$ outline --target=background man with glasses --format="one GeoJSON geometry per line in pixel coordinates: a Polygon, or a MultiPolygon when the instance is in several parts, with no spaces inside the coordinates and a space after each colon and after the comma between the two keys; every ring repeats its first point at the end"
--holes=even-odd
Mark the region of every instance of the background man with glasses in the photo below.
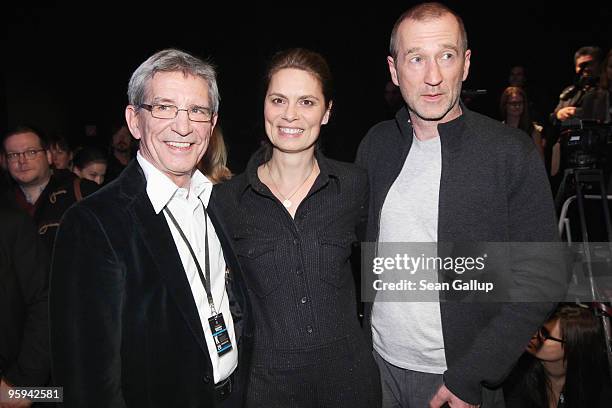
{"type": "Polygon", "coordinates": [[[97,185],[86,180],[82,181],[78,177],[68,170],[51,170],[52,157],[47,140],[40,132],[29,127],[19,126],[5,135],[2,144],[3,154],[7,169],[13,182],[11,198],[34,219],[35,224],[49,251],[52,249],[55,236],[61,217],[68,208],[81,198],[97,190],[97,185]]]}
{"type": "Polygon", "coordinates": [[[68,211],[59,231],[53,259],[50,299],[52,367],[55,384],[64,387],[64,406],[111,407],[220,407],[241,406],[243,374],[247,373],[252,330],[242,275],[214,206],[207,206],[213,183],[195,168],[207,151],[211,134],[216,123],[219,100],[215,71],[211,65],[181,51],[170,49],[156,53],[138,67],[130,79],[125,114],[130,133],[141,142],[137,156],[115,181],[68,211]]]}

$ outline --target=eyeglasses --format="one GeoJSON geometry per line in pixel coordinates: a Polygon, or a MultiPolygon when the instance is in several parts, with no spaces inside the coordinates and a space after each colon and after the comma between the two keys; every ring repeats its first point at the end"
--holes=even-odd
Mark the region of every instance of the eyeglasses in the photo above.
{"type": "Polygon", "coordinates": [[[543,341],[550,340],[561,343],[565,343],[565,341],[561,339],[555,337],[551,335],[547,328],[543,326],[541,326],[538,330],[537,335],[538,333],[538,339],[543,342],[543,341]]]}
{"type": "Polygon", "coordinates": [[[46,149],[39,149],[33,149],[22,152],[17,152],[7,153],[6,156],[8,162],[17,162],[22,155],[27,160],[31,160],[35,159],[38,153],[47,150],[46,149]]]}
{"type": "Polygon", "coordinates": [[[196,106],[185,109],[180,109],[176,106],[172,105],[154,104],[156,105],[140,104],[139,107],[148,110],[154,118],[163,119],[173,119],[177,117],[179,111],[183,111],[187,112],[188,118],[194,122],[211,122],[213,114],[209,108],[196,106]]]}

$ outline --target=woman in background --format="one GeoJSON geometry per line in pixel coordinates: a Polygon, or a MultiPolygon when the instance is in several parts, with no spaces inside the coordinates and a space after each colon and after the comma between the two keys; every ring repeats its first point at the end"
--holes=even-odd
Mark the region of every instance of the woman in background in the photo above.
{"type": "Polygon", "coordinates": [[[107,156],[100,150],[95,147],[87,146],[76,151],[73,160],[73,172],[80,178],[92,181],[100,185],[104,182],[105,176],[107,169],[107,156]]]}
{"type": "Polygon", "coordinates": [[[207,176],[214,184],[220,183],[228,180],[233,176],[230,170],[227,166],[227,149],[224,140],[223,133],[219,124],[217,122],[208,143],[208,146],[204,155],[197,165],[197,169],[207,176]]]}
{"type": "Polygon", "coordinates": [[[50,142],[49,147],[52,157],[52,164],[54,169],[65,169],[72,170],[73,151],[68,141],[63,137],[56,137],[50,142]]]}
{"type": "Polygon", "coordinates": [[[507,408],[558,408],[609,407],[612,396],[608,373],[603,334],[599,320],[591,309],[574,304],[561,304],[552,316],[538,331],[533,337],[524,354],[503,387],[507,408]]]}
{"type": "Polygon", "coordinates": [[[520,87],[510,86],[505,89],[501,96],[500,103],[500,113],[503,121],[506,125],[523,130],[526,134],[530,136],[542,158],[543,156],[543,149],[541,133],[542,127],[538,125],[530,119],[527,96],[524,90],[520,87]]]}

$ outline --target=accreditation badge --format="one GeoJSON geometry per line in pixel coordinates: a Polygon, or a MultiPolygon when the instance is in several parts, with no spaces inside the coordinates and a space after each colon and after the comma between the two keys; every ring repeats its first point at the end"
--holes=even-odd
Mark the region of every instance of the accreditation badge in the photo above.
{"type": "Polygon", "coordinates": [[[222,356],[232,350],[232,346],[231,341],[222,313],[220,313],[213,316],[208,319],[218,356],[222,356]]]}

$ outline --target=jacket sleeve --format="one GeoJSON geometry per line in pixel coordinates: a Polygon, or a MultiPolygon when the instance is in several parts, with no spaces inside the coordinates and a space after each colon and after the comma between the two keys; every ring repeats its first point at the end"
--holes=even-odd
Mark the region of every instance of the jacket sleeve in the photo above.
{"type": "Polygon", "coordinates": [[[495,305],[483,303],[483,307],[499,307],[498,312],[488,325],[473,335],[475,339],[456,364],[445,372],[444,381],[449,390],[463,400],[473,404],[480,403],[482,384],[499,385],[508,374],[524,350],[531,337],[553,309],[558,301],[563,300],[567,286],[567,270],[557,231],[551,192],[548,186],[543,166],[536,149],[532,147],[529,152],[513,159],[507,166],[509,177],[508,185],[509,237],[511,248],[519,249],[511,252],[511,270],[514,287],[518,291],[510,298],[518,300],[495,305]],[[529,246],[522,243],[534,243],[529,246]]]}
{"type": "Polygon", "coordinates": [[[359,145],[358,148],[355,160],[355,164],[367,170],[368,168],[368,159],[369,145],[370,135],[372,131],[371,129],[362,140],[359,145]]]}
{"type": "Polygon", "coordinates": [[[361,201],[358,212],[358,216],[356,225],[355,230],[358,241],[362,242],[366,241],[366,233],[368,217],[369,203],[369,184],[367,174],[363,174],[359,182],[362,187],[363,192],[361,194],[361,201]]]}
{"type": "Polygon", "coordinates": [[[363,182],[366,187],[362,202],[360,209],[359,221],[356,228],[356,232],[359,242],[367,241],[368,237],[367,234],[368,224],[371,220],[367,218],[372,215],[368,213],[372,204],[370,200],[372,195],[371,193],[373,186],[370,184],[372,180],[369,173],[369,167],[370,165],[369,161],[370,139],[371,141],[373,131],[371,129],[362,140],[358,148],[355,160],[355,164],[366,171],[365,179],[363,182]]]}
{"type": "Polygon", "coordinates": [[[121,363],[122,307],[124,300],[124,269],[106,235],[105,229],[93,212],[83,205],[76,205],[66,213],[59,228],[53,255],[50,288],[50,319],[52,370],[54,383],[64,389],[64,407],[125,407],[121,386],[121,363]]]}
{"type": "Polygon", "coordinates": [[[48,327],[48,283],[49,263],[47,253],[29,217],[19,214],[13,244],[12,256],[14,268],[22,298],[26,308],[24,325],[20,351],[16,362],[6,370],[4,374],[8,382],[13,385],[22,387],[43,386],[48,383],[50,373],[48,327]]]}

